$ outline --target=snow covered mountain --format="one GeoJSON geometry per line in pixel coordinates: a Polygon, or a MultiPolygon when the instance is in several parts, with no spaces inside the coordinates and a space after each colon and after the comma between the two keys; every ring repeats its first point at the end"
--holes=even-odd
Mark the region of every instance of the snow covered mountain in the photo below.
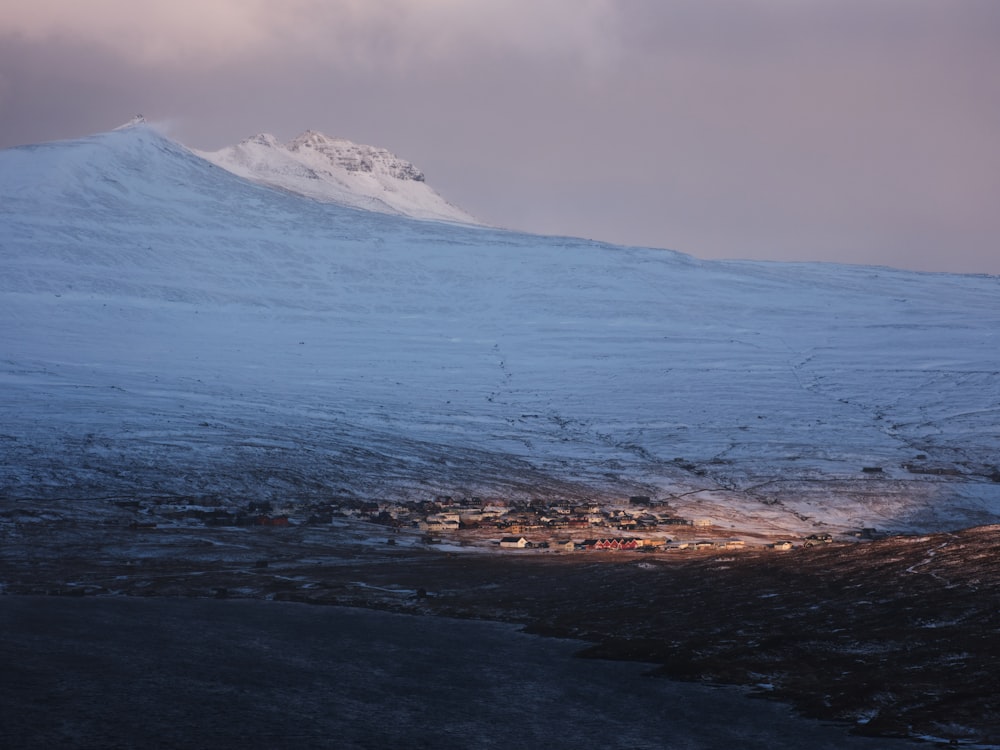
{"type": "Polygon", "coordinates": [[[356,144],[346,139],[329,137],[313,131],[308,131],[283,145],[271,134],[259,134],[236,145],[214,152],[196,152],[205,159],[241,177],[323,201],[421,219],[431,219],[473,224],[480,223],[470,215],[447,202],[425,182],[423,173],[410,163],[395,156],[385,149],[356,144]]]}
{"type": "MultiPolygon", "coordinates": [[[[683,516],[774,532],[952,528],[1000,520],[1000,279],[833,265],[700,261],[678,253],[411,219],[313,200],[237,177],[140,124],[109,133],[0,152],[0,498],[185,496],[229,502],[329,497],[426,498],[437,494],[591,499],[610,503],[638,493],[666,500],[683,516]]],[[[243,145],[244,153],[266,152],[269,175],[285,153],[289,174],[309,181],[301,156],[342,165],[367,163],[365,153],[308,135],[281,149],[267,138],[243,145]]],[[[380,157],[366,173],[410,174],[410,166],[380,157]]]]}

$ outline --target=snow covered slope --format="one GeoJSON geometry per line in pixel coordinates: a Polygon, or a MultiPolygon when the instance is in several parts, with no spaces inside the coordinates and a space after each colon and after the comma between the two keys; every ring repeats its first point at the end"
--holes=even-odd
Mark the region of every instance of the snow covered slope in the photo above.
{"type": "Polygon", "coordinates": [[[432,219],[474,224],[478,223],[473,217],[447,202],[426,183],[423,175],[416,167],[383,149],[357,144],[343,138],[332,138],[309,130],[283,146],[272,134],[259,134],[236,145],[214,152],[197,152],[200,156],[233,173],[257,182],[328,202],[421,219],[432,219]]]}
{"type": "Polygon", "coordinates": [[[925,529],[971,525],[1000,519],[1000,278],[917,273],[835,265],[700,261],[677,253],[410,219],[310,200],[241,179],[141,125],[89,138],[0,151],[0,498],[185,495],[233,501],[315,497],[424,498],[435,494],[591,498],[609,503],[638,493],[669,500],[681,515],[779,532],[860,528],[925,529]]]}

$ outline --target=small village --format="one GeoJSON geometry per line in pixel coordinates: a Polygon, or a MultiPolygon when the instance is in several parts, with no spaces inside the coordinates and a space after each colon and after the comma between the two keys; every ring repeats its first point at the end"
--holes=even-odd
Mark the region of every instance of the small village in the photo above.
{"type": "MultiPolygon", "coordinates": [[[[682,518],[665,502],[658,502],[646,496],[630,496],[606,506],[595,502],[519,501],[492,498],[437,496],[431,500],[396,502],[337,498],[323,502],[291,503],[278,506],[268,501],[248,503],[240,510],[186,503],[176,497],[153,500],[158,507],[150,515],[172,522],[195,523],[216,527],[225,526],[271,528],[326,525],[351,520],[386,528],[386,542],[393,545],[401,534],[419,535],[419,541],[430,546],[440,544],[561,553],[588,551],[679,552],[689,551],[740,550],[750,546],[784,551],[833,542],[830,533],[812,534],[803,538],[764,539],[754,535],[744,539],[733,535],[733,529],[722,529],[706,518],[682,518]]],[[[151,510],[147,502],[127,501],[120,503],[148,515],[151,510]]],[[[132,529],[154,528],[159,524],[153,519],[131,521],[132,529]]],[[[877,532],[866,528],[854,536],[871,539],[877,532]]]]}

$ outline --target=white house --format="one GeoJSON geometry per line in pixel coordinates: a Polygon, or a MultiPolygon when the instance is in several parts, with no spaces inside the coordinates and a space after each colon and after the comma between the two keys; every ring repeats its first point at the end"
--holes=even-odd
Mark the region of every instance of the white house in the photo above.
{"type": "Polygon", "coordinates": [[[524,536],[516,537],[510,536],[512,537],[503,537],[500,541],[500,547],[505,548],[524,548],[527,546],[528,542],[524,536]]]}

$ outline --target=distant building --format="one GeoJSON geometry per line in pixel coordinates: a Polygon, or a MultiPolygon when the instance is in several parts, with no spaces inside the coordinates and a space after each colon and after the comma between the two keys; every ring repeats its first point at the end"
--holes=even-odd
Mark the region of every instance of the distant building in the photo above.
{"type": "Polygon", "coordinates": [[[641,540],[630,538],[618,537],[620,538],[607,538],[587,540],[583,543],[586,549],[601,550],[635,550],[640,546],[641,540]]]}
{"type": "Polygon", "coordinates": [[[505,548],[524,548],[529,544],[526,538],[522,536],[509,536],[501,538],[500,543],[500,547],[505,548]]]}
{"type": "Polygon", "coordinates": [[[809,547],[824,544],[828,544],[832,542],[832,536],[828,533],[822,533],[820,534],[812,534],[806,537],[806,540],[803,546],[809,547]]]}

